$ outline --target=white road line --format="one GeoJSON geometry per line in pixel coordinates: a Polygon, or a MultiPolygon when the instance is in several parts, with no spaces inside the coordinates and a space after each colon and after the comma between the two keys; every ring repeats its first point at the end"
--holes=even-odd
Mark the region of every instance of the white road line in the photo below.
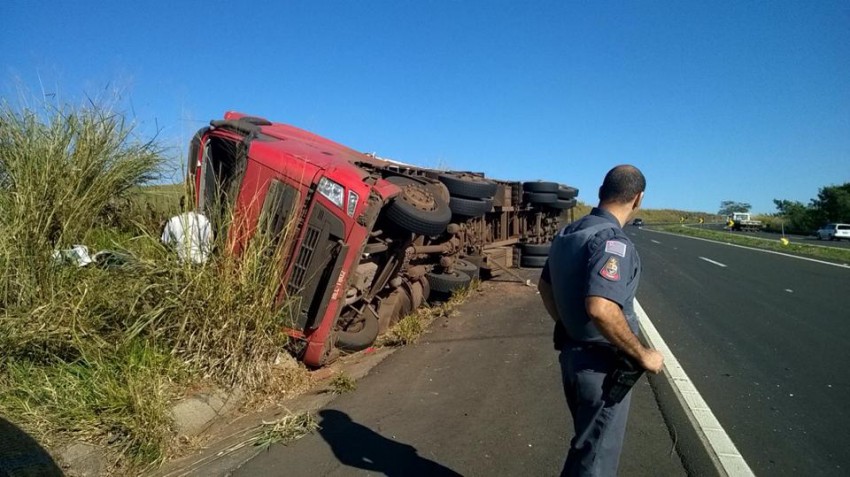
{"type": "Polygon", "coordinates": [[[808,261],[841,268],[850,269],[850,265],[831,262],[779,252],[751,247],[713,240],[661,231],[649,229],[645,229],[651,232],[656,233],[676,236],[684,238],[704,241],[734,247],[766,253],[778,255],[796,259],[808,261]]]}
{"type": "Polygon", "coordinates": [[[653,239],[651,239],[651,243],[652,242],[656,244],[661,244],[661,242],[653,239]]]}
{"type": "Polygon", "coordinates": [[[684,407],[689,419],[694,425],[702,439],[728,476],[733,477],[755,476],[754,474],[690,379],[645,312],[636,298],[634,304],[642,333],[651,347],[657,349],[664,357],[664,367],[663,371],[670,382],[675,394],[684,407]]]}
{"type": "Polygon", "coordinates": [[[711,263],[720,267],[725,268],[728,266],[724,264],[707,258],[705,257],[700,256],[699,258],[707,262],[711,263]]]}

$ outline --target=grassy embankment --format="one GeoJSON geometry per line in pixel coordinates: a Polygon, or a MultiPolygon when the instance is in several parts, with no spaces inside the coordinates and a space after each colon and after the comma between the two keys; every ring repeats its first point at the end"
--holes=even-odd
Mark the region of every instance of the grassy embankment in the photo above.
{"type": "Polygon", "coordinates": [[[791,242],[786,246],[778,238],[774,239],[761,238],[725,231],[703,229],[692,226],[671,225],[673,226],[656,226],[655,229],[678,234],[703,238],[734,244],[816,258],[842,263],[850,263],[850,249],[844,249],[791,242]]]}
{"type": "MultiPolygon", "coordinates": [[[[277,369],[273,363],[285,340],[279,329],[289,321],[288,314],[273,307],[279,284],[274,262],[282,258],[285,240],[275,243],[259,234],[237,260],[218,229],[215,256],[204,267],[181,264],[158,240],[161,223],[177,209],[173,188],[140,190],[140,186],[155,179],[162,166],[162,151],[156,143],[138,140],[123,116],[98,107],[19,109],[0,103],[0,319],[0,415],[17,424],[52,450],[72,439],[107,446],[112,452],[112,474],[140,467],[166,459],[175,442],[168,404],[189,390],[207,386],[240,387],[251,395],[297,388],[307,380],[304,369],[277,369]],[[93,252],[105,249],[118,251],[129,259],[124,265],[110,268],[59,263],[52,255],[75,244],[86,244],[93,252]]],[[[226,214],[216,222],[227,224],[226,214]]]]}

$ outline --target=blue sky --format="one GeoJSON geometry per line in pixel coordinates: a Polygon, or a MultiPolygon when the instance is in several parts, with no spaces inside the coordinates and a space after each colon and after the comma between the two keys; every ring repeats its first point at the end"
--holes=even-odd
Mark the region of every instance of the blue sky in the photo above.
{"type": "Polygon", "coordinates": [[[601,178],[612,165],[632,162],[648,176],[647,207],[716,211],[722,199],[751,202],[756,212],[773,212],[774,197],[808,202],[821,186],[850,182],[850,1],[617,2],[369,1],[206,2],[47,2],[7,0],[0,5],[0,96],[16,104],[23,95],[55,94],[60,101],[79,103],[85,96],[110,97],[118,93],[145,135],[156,131],[180,163],[185,143],[194,131],[231,108],[302,127],[364,151],[424,166],[476,170],[501,179],[548,179],[580,187],[582,200],[594,203],[601,178]]]}

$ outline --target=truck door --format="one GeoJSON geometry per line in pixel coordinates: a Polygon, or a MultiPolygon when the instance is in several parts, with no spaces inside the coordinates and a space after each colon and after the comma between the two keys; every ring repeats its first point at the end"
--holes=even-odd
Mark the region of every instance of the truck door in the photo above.
{"type": "Polygon", "coordinates": [[[198,208],[213,221],[220,220],[227,211],[228,204],[234,204],[233,200],[237,197],[247,164],[246,147],[240,142],[228,137],[223,137],[216,135],[208,135],[202,143],[203,151],[201,159],[201,169],[198,182],[198,208]]]}

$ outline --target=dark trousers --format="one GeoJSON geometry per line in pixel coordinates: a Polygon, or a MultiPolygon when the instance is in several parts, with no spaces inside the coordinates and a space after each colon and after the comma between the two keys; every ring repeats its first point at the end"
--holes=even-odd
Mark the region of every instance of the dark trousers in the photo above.
{"type": "Polygon", "coordinates": [[[616,476],[626,427],[631,396],[631,392],[618,404],[606,406],[602,399],[602,385],[606,374],[613,370],[616,360],[613,351],[603,346],[580,344],[565,344],[559,357],[567,402],[573,419],[575,435],[571,441],[569,452],[561,475],[573,477],[580,476],[598,476],[611,477],[616,476]]]}

